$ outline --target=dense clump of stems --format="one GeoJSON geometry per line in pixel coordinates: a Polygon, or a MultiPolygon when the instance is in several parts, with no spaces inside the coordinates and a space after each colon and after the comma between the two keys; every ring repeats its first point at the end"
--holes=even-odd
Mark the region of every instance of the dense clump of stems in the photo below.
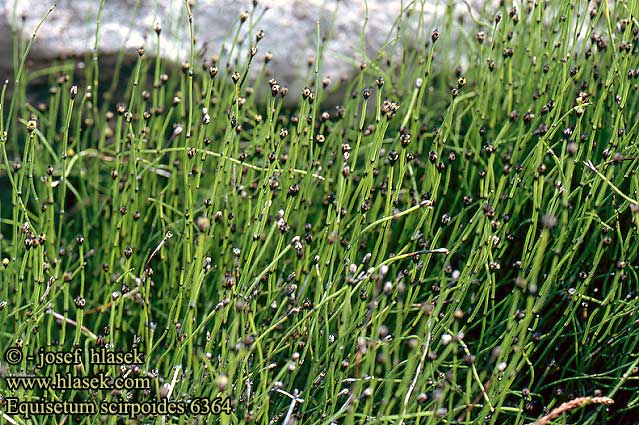
{"type": "MultiPolygon", "coordinates": [[[[229,29],[229,43],[213,55],[198,51],[197,3],[185,1],[183,25],[188,28],[189,48],[181,65],[162,60],[162,23],[153,23],[154,45],[117,55],[115,69],[105,69],[98,52],[103,1],[99,3],[94,48],[85,67],[66,59],[43,69],[30,69],[28,58],[37,30],[26,44],[16,28],[13,77],[2,85],[0,103],[0,349],[18,344],[27,355],[40,349],[103,346],[113,350],[143,349],[146,363],[137,368],[108,366],[109,375],[137,374],[153,379],[148,391],[97,392],[95,400],[151,401],[230,397],[233,412],[222,416],[221,423],[390,423],[553,423],[560,418],[584,424],[627,421],[637,416],[639,396],[637,392],[639,205],[638,150],[639,2],[526,2],[464,15],[463,26],[451,7],[429,28],[425,1],[409,2],[379,52],[366,51],[366,19],[352,77],[341,82],[324,66],[325,36],[338,29],[318,27],[305,90],[293,94],[271,69],[271,54],[261,51],[260,41],[275,28],[261,28],[261,5],[241,14],[229,29]],[[45,82],[49,93],[36,91],[45,82]]],[[[56,374],[62,365],[35,372],[26,359],[7,373],[56,374]]],[[[13,395],[22,399],[51,396],[25,389],[13,395]]],[[[71,390],[60,398],[84,400],[94,395],[71,390]]],[[[100,418],[86,418],[83,423],[102,423],[100,418]]]]}

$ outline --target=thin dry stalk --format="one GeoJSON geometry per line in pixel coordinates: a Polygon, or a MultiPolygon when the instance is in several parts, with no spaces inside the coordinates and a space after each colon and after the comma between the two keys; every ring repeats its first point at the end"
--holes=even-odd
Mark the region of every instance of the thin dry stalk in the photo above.
{"type": "Polygon", "coordinates": [[[583,407],[590,404],[603,404],[610,405],[614,403],[614,400],[608,397],[579,397],[564,403],[554,409],[548,414],[544,416],[535,422],[534,425],[548,425],[555,419],[559,417],[563,414],[572,410],[583,407]]]}

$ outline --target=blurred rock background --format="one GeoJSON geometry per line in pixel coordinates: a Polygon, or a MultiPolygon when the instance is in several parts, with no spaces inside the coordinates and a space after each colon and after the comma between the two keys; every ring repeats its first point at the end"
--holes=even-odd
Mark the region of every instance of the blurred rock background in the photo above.
{"type": "MultiPolygon", "coordinates": [[[[333,81],[350,77],[368,54],[374,56],[386,42],[423,45],[428,40],[433,29],[446,23],[442,22],[447,8],[455,8],[455,15],[464,19],[463,23],[454,22],[459,28],[471,28],[473,16],[481,16],[481,8],[494,1],[469,0],[440,1],[418,0],[413,2],[397,0],[190,0],[196,36],[197,57],[207,64],[215,57],[224,56],[223,48],[229,49],[242,11],[250,13],[239,34],[244,43],[235,52],[245,57],[257,31],[262,29],[266,35],[259,45],[255,61],[262,63],[265,53],[271,52],[270,72],[281,84],[289,87],[291,93],[298,93],[314,75],[308,61],[315,56],[318,19],[325,49],[319,78],[329,75],[333,81]],[[423,16],[423,22],[419,25],[418,16],[423,16]]],[[[158,23],[161,27],[161,56],[172,62],[181,63],[189,58],[190,39],[185,0],[104,0],[98,43],[101,61],[106,63],[122,49],[134,57],[139,47],[144,46],[148,54],[154,54],[156,41],[154,29],[158,23]]],[[[55,8],[40,29],[29,57],[31,67],[43,66],[64,57],[89,58],[93,52],[100,0],[57,0],[55,8]]],[[[53,0],[0,0],[0,78],[12,79],[12,28],[25,44],[42,18],[52,5],[53,0]]],[[[108,68],[100,71],[103,78],[108,78],[108,68]]]]}

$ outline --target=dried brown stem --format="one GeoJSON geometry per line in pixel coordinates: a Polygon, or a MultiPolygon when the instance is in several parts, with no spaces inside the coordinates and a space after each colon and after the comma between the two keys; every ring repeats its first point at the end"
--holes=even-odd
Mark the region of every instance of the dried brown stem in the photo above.
{"type": "Polygon", "coordinates": [[[614,403],[614,400],[608,397],[579,397],[564,403],[554,409],[548,414],[537,420],[533,425],[549,425],[551,421],[559,417],[563,414],[572,410],[583,407],[590,404],[604,404],[609,405],[614,403]]]}

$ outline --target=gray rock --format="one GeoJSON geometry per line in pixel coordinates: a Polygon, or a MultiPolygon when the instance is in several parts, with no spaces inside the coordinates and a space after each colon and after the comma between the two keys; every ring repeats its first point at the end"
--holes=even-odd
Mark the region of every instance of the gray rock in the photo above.
{"type": "MultiPolygon", "coordinates": [[[[446,24],[441,21],[446,8],[441,3],[428,0],[413,2],[412,13],[401,10],[402,5],[411,2],[394,0],[260,0],[255,8],[251,0],[191,0],[198,58],[209,62],[213,56],[230,49],[240,13],[247,10],[250,16],[240,29],[241,48],[233,51],[243,61],[247,57],[248,43],[255,43],[255,33],[261,28],[266,35],[259,45],[252,76],[260,70],[265,53],[272,52],[273,59],[269,65],[271,74],[294,93],[302,89],[314,75],[307,62],[315,56],[318,20],[324,42],[324,52],[320,77],[330,75],[333,81],[350,76],[366,55],[373,55],[390,40],[392,46],[397,35],[403,44],[423,45],[430,37],[431,30],[446,24]],[[423,2],[424,20],[419,28],[417,18],[423,2]],[[399,15],[403,16],[399,33],[394,26],[399,15]],[[362,27],[365,22],[365,34],[362,38],[362,27]]],[[[161,24],[161,56],[172,62],[181,62],[189,59],[190,39],[185,2],[181,0],[105,0],[102,12],[98,46],[101,58],[114,56],[123,48],[134,54],[141,45],[151,54],[156,51],[155,24],[161,24]]],[[[99,0],[58,0],[55,8],[39,29],[30,57],[35,65],[48,63],[59,57],[84,57],[91,54],[94,47],[99,0]]],[[[11,66],[11,28],[15,27],[21,37],[27,41],[52,4],[42,0],[0,0],[0,49],[5,53],[0,58],[0,75],[9,75],[11,66]]],[[[453,1],[456,15],[466,15],[467,29],[470,25],[468,8],[496,1],[471,0],[467,2],[453,1]]],[[[227,55],[222,54],[220,63],[224,64],[227,55]]]]}

